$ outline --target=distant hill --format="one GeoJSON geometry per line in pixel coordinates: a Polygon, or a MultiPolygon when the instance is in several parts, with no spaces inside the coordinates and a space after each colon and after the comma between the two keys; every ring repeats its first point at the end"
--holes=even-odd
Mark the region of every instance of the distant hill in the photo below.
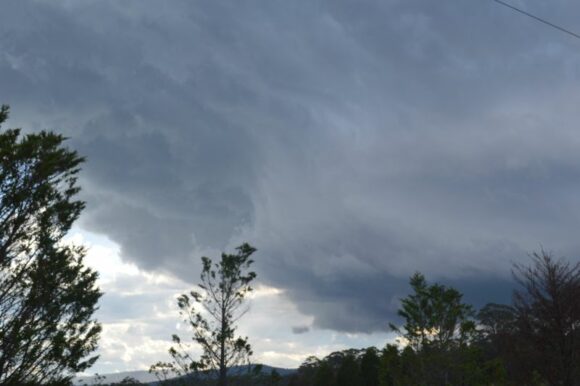
{"type": "Polygon", "coordinates": [[[119,382],[123,380],[124,378],[129,377],[133,378],[145,384],[157,381],[156,375],[151,374],[147,371],[143,370],[144,371],[133,371],[114,373],[104,374],[100,374],[100,376],[104,376],[106,378],[104,380],[100,380],[95,376],[89,376],[75,377],[73,381],[73,385],[94,385],[99,383],[103,384],[107,384],[119,382]]]}
{"type": "MultiPolygon", "coordinates": [[[[134,371],[114,373],[104,374],[99,374],[100,377],[106,377],[103,379],[98,379],[97,376],[89,376],[77,377],[72,381],[74,386],[83,385],[108,384],[121,382],[125,378],[130,377],[135,379],[144,384],[156,384],[158,380],[155,375],[143,370],[144,371],[134,371]]],[[[278,372],[278,374],[284,377],[295,373],[298,369],[291,369],[281,368],[265,365],[261,365],[262,367],[261,374],[269,374],[274,370],[278,372]]],[[[239,366],[235,367],[230,370],[232,374],[248,372],[249,366],[239,366]]],[[[250,365],[254,367],[258,365],[250,365]]]]}

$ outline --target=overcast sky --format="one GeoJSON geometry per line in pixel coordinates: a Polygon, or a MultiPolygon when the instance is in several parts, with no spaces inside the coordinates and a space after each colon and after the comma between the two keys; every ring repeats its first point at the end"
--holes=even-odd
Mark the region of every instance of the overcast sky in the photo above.
{"type": "MultiPolygon", "coordinates": [[[[0,13],[0,103],[11,104],[11,117],[6,126],[28,130],[53,129],[70,136],[69,145],[87,157],[81,180],[87,208],[70,238],[91,245],[89,262],[100,271],[105,292],[98,317],[105,323],[98,372],[143,368],[158,360],[166,360],[170,336],[179,328],[174,296],[198,283],[200,255],[216,256],[246,241],[255,246],[259,289],[241,329],[255,342],[257,359],[280,366],[296,366],[309,354],[323,354],[339,348],[386,344],[389,321],[394,321],[399,299],[408,292],[408,277],[418,270],[430,280],[455,285],[471,303],[510,302],[510,267],[541,247],[574,260],[580,253],[579,231],[580,213],[580,41],[489,0],[264,0],[260,1],[128,0],[3,0],[0,13]]],[[[567,28],[580,32],[580,2],[568,0],[512,0],[513,4],[567,28]]]]}

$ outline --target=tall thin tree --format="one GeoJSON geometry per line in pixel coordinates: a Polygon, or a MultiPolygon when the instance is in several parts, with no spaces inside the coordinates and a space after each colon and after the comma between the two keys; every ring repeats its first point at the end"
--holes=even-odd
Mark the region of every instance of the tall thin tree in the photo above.
{"type": "Polygon", "coordinates": [[[192,340],[202,347],[203,353],[198,360],[194,360],[189,353],[187,345],[177,335],[173,335],[173,342],[177,345],[169,350],[173,362],[166,363],[160,362],[151,367],[151,371],[159,374],[170,371],[182,376],[209,370],[218,371],[218,386],[226,386],[228,382],[228,372],[232,367],[243,364],[248,364],[252,351],[247,337],[236,336],[237,322],[249,309],[243,305],[247,296],[253,289],[250,284],[256,277],[256,273],[248,270],[254,261],[249,258],[257,249],[245,243],[236,248],[237,254],[222,254],[220,262],[213,262],[209,257],[202,257],[202,269],[199,286],[200,290],[181,295],[178,299],[178,306],[182,317],[193,332],[192,340]]]}

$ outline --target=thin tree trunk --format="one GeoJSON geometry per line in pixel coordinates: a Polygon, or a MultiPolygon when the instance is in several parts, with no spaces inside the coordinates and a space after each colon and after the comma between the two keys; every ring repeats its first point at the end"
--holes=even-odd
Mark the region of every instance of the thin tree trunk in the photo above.
{"type": "Polygon", "coordinates": [[[227,370],[225,360],[225,341],[226,343],[225,335],[227,327],[226,314],[224,307],[222,306],[221,334],[220,351],[220,360],[219,379],[219,383],[218,381],[219,386],[227,386],[227,370]]]}

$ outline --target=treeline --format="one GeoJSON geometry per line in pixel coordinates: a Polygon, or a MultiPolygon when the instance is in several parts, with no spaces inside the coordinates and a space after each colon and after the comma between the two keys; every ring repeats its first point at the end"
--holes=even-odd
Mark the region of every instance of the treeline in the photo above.
{"type": "Polygon", "coordinates": [[[415,274],[411,279],[412,294],[402,300],[399,315],[403,321],[403,326],[390,325],[400,336],[397,344],[388,344],[381,350],[372,347],[365,350],[347,350],[333,353],[322,359],[310,357],[300,367],[297,373],[290,377],[288,384],[294,386],[372,386],[445,385],[580,385],[580,265],[553,259],[548,253],[533,254],[530,266],[515,266],[513,272],[518,288],[514,291],[512,305],[488,304],[476,313],[472,306],[462,302],[462,294],[453,288],[438,284],[428,284],[423,275],[415,274]]]}

